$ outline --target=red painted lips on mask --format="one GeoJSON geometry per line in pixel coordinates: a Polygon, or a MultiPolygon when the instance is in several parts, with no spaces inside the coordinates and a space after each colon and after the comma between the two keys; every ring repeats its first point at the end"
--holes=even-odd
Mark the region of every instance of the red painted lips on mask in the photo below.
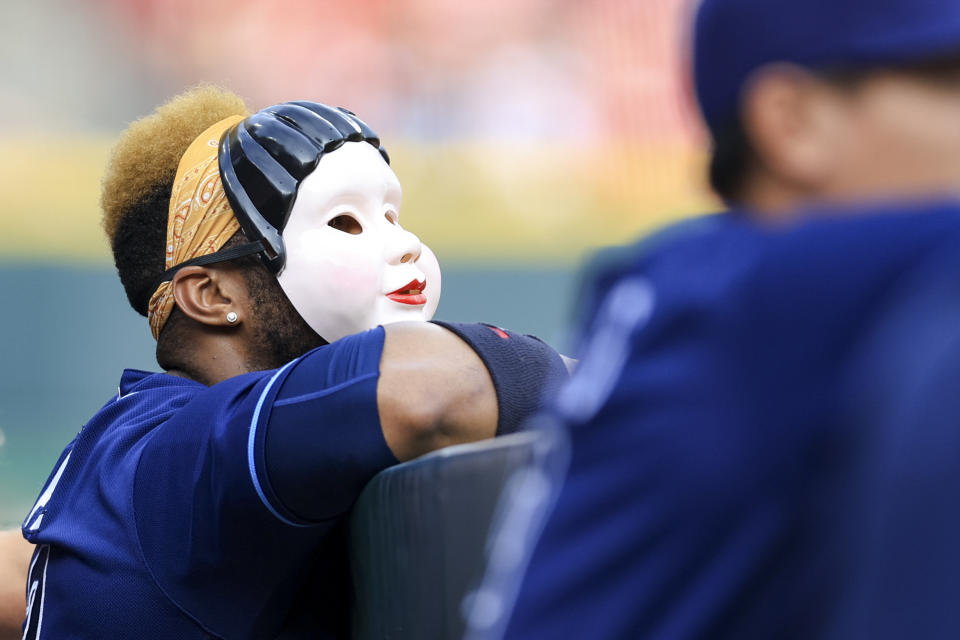
{"type": "Polygon", "coordinates": [[[425,304],[427,299],[423,292],[426,287],[426,282],[414,279],[405,285],[392,292],[385,294],[390,299],[399,303],[411,305],[421,305],[425,304]]]}

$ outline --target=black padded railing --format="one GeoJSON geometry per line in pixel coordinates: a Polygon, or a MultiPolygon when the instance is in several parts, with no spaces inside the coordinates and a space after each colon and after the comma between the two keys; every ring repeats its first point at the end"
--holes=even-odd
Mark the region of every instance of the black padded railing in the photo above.
{"type": "Polygon", "coordinates": [[[510,435],[479,443],[449,447],[381,472],[366,486],[353,511],[350,527],[350,559],[354,593],[352,636],[357,640],[413,638],[422,639],[462,638],[464,631],[463,599],[480,583],[485,567],[485,546],[501,493],[512,472],[531,463],[539,433],[531,432],[510,435]]]}

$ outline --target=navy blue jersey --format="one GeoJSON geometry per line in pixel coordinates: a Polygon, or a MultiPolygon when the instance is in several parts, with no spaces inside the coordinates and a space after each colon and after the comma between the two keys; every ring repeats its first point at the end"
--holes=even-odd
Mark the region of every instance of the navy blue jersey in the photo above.
{"type": "Polygon", "coordinates": [[[37,545],[29,577],[25,638],[270,638],[292,625],[291,610],[297,603],[311,608],[311,638],[344,635],[348,586],[343,555],[343,518],[369,478],[396,461],[382,436],[375,393],[385,332],[380,328],[316,349],[280,369],[237,376],[210,387],[178,377],[127,370],[123,375],[118,393],[87,424],[65,451],[23,526],[24,537],[37,545]]]}
{"type": "MultiPolygon", "coordinates": [[[[763,229],[733,215],[719,216],[661,244],[619,260],[592,280],[597,305],[582,331],[582,361],[553,412],[569,444],[567,474],[553,479],[555,507],[548,512],[522,582],[500,592],[507,600],[518,591],[506,632],[507,638],[805,638],[826,636],[848,637],[859,628],[849,612],[875,613],[855,601],[896,608],[896,598],[881,599],[864,587],[865,567],[907,543],[910,525],[890,529],[882,541],[869,544],[870,524],[897,507],[877,498],[881,479],[898,487],[901,507],[924,494],[905,490],[908,472],[901,469],[899,485],[880,467],[898,458],[897,438],[911,440],[902,419],[878,437],[878,416],[890,416],[891,392],[908,386],[896,373],[912,352],[909,334],[901,331],[897,355],[878,337],[903,309],[911,287],[935,263],[948,282],[960,283],[960,206],[949,204],[902,208],[859,217],[811,222],[789,230],[763,229]]],[[[913,480],[922,488],[956,476],[956,459],[925,440],[909,449],[915,459],[935,463],[943,475],[913,480]]],[[[522,537],[537,524],[507,515],[504,526],[519,528],[502,539],[522,537]]],[[[511,608],[489,607],[472,621],[474,630],[498,627],[492,612],[511,608]]],[[[941,410],[925,417],[955,432],[955,415],[941,410]]],[[[910,597],[895,583],[897,563],[879,572],[893,578],[885,592],[910,597]]],[[[929,525],[926,540],[932,544],[945,538],[929,525]]],[[[927,496],[915,509],[919,513],[939,501],[927,496]]],[[[939,386],[957,379],[949,366],[939,386]]],[[[925,347],[928,355],[938,353],[936,339],[925,347]]],[[[530,509],[528,496],[512,508],[530,509]]],[[[533,497],[548,494],[533,482],[533,497]]],[[[957,327],[956,317],[942,325],[957,327]]]]}

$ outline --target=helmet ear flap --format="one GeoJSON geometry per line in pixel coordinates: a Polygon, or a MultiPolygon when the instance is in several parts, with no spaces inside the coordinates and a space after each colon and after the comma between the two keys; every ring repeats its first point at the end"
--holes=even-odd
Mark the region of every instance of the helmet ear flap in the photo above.
{"type": "Polygon", "coordinates": [[[269,190],[264,187],[265,181],[256,181],[256,169],[251,167],[243,155],[235,127],[221,137],[218,155],[219,169],[223,188],[232,209],[244,233],[251,242],[260,241],[265,249],[259,254],[261,260],[272,273],[279,274],[285,263],[285,250],[281,234],[276,227],[260,214],[258,205],[253,201],[247,187],[256,195],[269,195],[269,190]],[[245,174],[246,181],[240,177],[245,174]]]}
{"type": "Polygon", "coordinates": [[[285,251],[282,239],[282,232],[294,203],[300,182],[314,171],[324,153],[332,152],[348,141],[367,142],[377,148],[388,165],[389,158],[376,133],[349,111],[313,102],[297,101],[268,107],[231,127],[221,136],[218,158],[221,180],[229,202],[245,234],[251,242],[261,241],[265,249],[259,256],[271,272],[278,275],[285,264],[285,251]]]}

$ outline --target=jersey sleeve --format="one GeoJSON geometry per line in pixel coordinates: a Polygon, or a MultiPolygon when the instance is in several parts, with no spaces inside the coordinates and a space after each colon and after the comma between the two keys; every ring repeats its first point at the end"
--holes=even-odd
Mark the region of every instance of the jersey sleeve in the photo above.
{"type": "Polygon", "coordinates": [[[365,485],[377,472],[397,462],[385,441],[380,423],[377,401],[377,386],[384,335],[382,327],[368,333],[341,339],[329,347],[321,348],[316,356],[304,358],[280,373],[276,384],[264,393],[265,406],[270,407],[251,425],[251,476],[259,486],[266,505],[280,519],[302,524],[334,518],[347,512],[365,485]]]}
{"type": "Polygon", "coordinates": [[[271,637],[302,582],[316,572],[317,550],[330,545],[342,514],[348,510],[370,477],[395,461],[382,436],[377,410],[376,386],[385,333],[379,328],[316,349],[278,370],[237,376],[200,392],[153,432],[143,450],[136,474],[133,499],[138,540],[148,569],[167,596],[206,629],[219,637],[241,637],[254,630],[253,637],[271,637]]]}

